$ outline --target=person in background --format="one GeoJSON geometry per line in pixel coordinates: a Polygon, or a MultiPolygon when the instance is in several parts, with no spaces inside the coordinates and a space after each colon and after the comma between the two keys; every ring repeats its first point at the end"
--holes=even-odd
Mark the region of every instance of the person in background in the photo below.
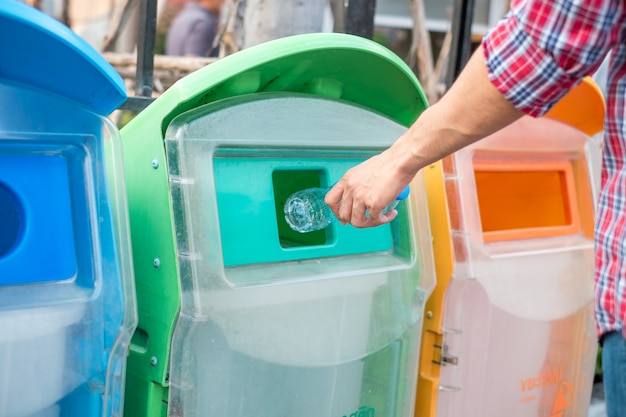
{"type": "Polygon", "coordinates": [[[166,55],[181,56],[217,56],[219,48],[212,46],[216,35],[219,22],[219,14],[224,0],[190,0],[172,21],[167,33],[165,51],[166,55]]]}
{"type": "Polygon", "coordinates": [[[488,32],[456,81],[440,101],[425,110],[405,133],[388,149],[349,170],[326,195],[325,200],[341,223],[350,223],[356,227],[371,227],[390,222],[398,213],[394,210],[383,215],[382,210],[394,199],[422,168],[510,124],[525,114],[535,117],[545,114],[550,108],[585,76],[593,74],[611,50],[607,81],[606,113],[603,152],[602,181],[596,218],[595,237],[596,274],[595,281],[595,310],[597,330],[602,348],[603,383],[608,417],[626,417],[626,259],[626,5],[623,0],[513,0],[508,14],[488,32]]]}

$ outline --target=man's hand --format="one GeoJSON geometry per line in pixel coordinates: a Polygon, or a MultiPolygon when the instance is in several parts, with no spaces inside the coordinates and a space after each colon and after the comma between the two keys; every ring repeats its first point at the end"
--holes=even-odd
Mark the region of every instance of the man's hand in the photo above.
{"type": "Polygon", "coordinates": [[[349,223],[358,228],[372,227],[388,223],[397,216],[397,210],[391,210],[383,214],[383,210],[400,194],[412,179],[415,173],[402,173],[397,168],[400,159],[397,154],[400,145],[392,147],[349,170],[343,177],[326,195],[325,200],[339,221],[343,224],[349,223]]]}

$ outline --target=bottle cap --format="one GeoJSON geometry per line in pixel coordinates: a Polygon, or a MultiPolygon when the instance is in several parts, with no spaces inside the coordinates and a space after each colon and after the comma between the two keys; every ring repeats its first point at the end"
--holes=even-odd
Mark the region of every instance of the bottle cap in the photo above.
{"type": "Polygon", "coordinates": [[[409,195],[410,190],[410,186],[408,184],[403,191],[402,190],[401,194],[396,197],[396,200],[400,201],[406,199],[409,195]]]}

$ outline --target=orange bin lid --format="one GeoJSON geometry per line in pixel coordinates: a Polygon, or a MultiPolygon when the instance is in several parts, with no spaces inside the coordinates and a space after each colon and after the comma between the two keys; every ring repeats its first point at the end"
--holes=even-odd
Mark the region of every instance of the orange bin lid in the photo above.
{"type": "Polygon", "coordinates": [[[592,136],[602,131],[604,127],[605,103],[601,90],[591,77],[585,77],[580,84],[571,90],[558,102],[553,107],[544,117],[555,119],[567,124],[577,129],[590,136],[592,136]]]}

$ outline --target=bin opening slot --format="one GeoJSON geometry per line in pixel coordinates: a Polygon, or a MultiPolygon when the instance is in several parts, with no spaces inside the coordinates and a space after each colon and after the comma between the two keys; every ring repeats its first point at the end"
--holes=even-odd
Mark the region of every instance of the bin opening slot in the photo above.
{"type": "Polygon", "coordinates": [[[78,261],[76,252],[73,215],[76,205],[77,193],[73,201],[70,179],[73,172],[77,177],[77,171],[71,171],[70,166],[74,160],[63,155],[50,155],[43,153],[0,153],[0,286],[72,280],[77,274],[78,261]]]}
{"type": "Polygon", "coordinates": [[[573,172],[571,163],[562,161],[547,162],[509,161],[503,162],[473,161],[478,204],[483,234],[484,243],[502,241],[548,237],[553,236],[576,234],[580,232],[580,225],[573,172]]]}
{"type": "Polygon", "coordinates": [[[0,182],[0,259],[10,253],[17,245],[21,238],[23,227],[23,220],[24,218],[22,206],[16,194],[7,186],[0,182]]]}
{"type": "Polygon", "coordinates": [[[272,173],[272,179],[274,195],[274,199],[280,245],[285,248],[308,246],[325,245],[332,241],[333,237],[332,232],[332,227],[306,233],[300,233],[294,230],[287,224],[284,214],[284,209],[285,203],[288,197],[295,192],[303,189],[315,187],[328,187],[327,173],[323,170],[292,170],[274,170],[272,173]]]}

